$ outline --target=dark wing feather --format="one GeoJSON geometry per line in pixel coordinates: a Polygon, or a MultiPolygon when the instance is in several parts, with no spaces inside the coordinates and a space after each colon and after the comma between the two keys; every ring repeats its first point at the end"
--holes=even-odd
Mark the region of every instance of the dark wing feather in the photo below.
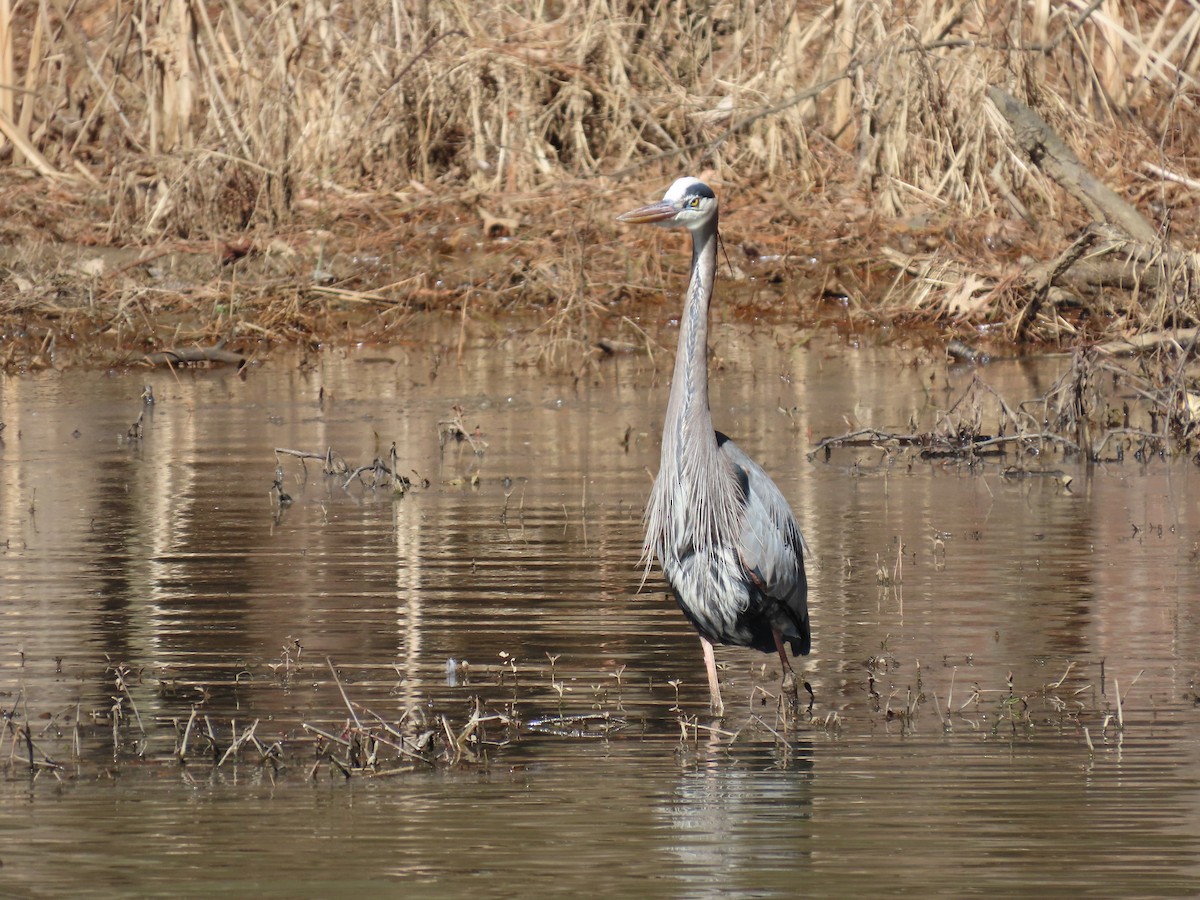
{"type": "Polygon", "coordinates": [[[720,451],[731,466],[741,488],[744,506],[738,543],[739,556],[749,578],[765,598],[770,608],[764,611],[792,648],[793,655],[808,654],[811,646],[811,632],[807,604],[807,582],[803,560],[805,544],[789,505],[779,489],[763,469],[725,436],[718,432],[717,437],[720,451]]]}

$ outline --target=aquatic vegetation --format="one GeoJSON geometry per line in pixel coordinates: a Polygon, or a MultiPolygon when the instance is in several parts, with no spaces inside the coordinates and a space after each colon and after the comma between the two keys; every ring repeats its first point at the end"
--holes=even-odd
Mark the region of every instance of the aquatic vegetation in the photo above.
{"type": "Polygon", "coordinates": [[[821,454],[827,462],[836,448],[876,448],[882,465],[893,466],[919,458],[976,466],[988,461],[1004,463],[1005,478],[1047,477],[1069,490],[1072,478],[1064,470],[1047,467],[1047,459],[1079,457],[1086,463],[1124,461],[1126,457],[1141,462],[1157,457],[1184,455],[1200,460],[1200,387],[1189,367],[1187,351],[1140,354],[1130,362],[1103,352],[1081,350],[1074,353],[1069,365],[1042,396],[1020,399],[1006,398],[988,384],[983,359],[978,372],[946,407],[938,410],[934,424],[927,430],[896,431],[868,426],[817,441],[807,456],[811,461],[821,454]]]}
{"type": "MultiPolygon", "coordinates": [[[[852,675],[840,689],[856,699],[833,708],[805,682],[806,706],[781,692],[762,664],[754,667],[745,706],[733,701],[723,722],[680,709],[677,680],[663,686],[658,709],[623,702],[620,688],[628,672],[615,673],[618,691],[611,696],[602,685],[591,685],[591,708],[580,708],[586,697],[557,679],[555,668],[520,667],[510,655],[491,667],[455,664],[457,692],[405,705],[399,713],[380,714],[381,705],[355,699],[355,686],[345,679],[352,671],[326,658],[314,663],[297,639],[283,644],[276,662],[230,667],[222,680],[199,681],[183,671],[152,670],[123,663],[109,664],[103,675],[112,692],[110,704],[89,708],[81,701],[57,711],[32,710],[22,689],[9,692],[0,717],[10,748],[0,765],[12,777],[23,771],[33,777],[74,778],[124,766],[178,765],[189,779],[215,775],[227,767],[256,770],[268,778],[378,778],[429,770],[486,767],[504,760],[507,751],[536,736],[574,740],[669,739],[673,727],[683,752],[735,752],[739,746],[773,742],[786,754],[800,737],[839,740],[851,719],[857,730],[874,722],[905,735],[933,727],[947,734],[1029,737],[1042,729],[1078,735],[1087,754],[1097,753],[1092,737],[1117,743],[1126,726],[1124,711],[1137,676],[1122,690],[1116,676],[1108,689],[1103,663],[1088,677],[1072,661],[1057,680],[1018,691],[1012,676],[999,688],[970,683],[964,700],[958,677],[972,668],[972,660],[944,660],[941,668],[898,659],[886,645],[862,664],[863,681],[852,675]],[[307,711],[280,715],[297,704],[290,696],[315,691],[341,705],[305,704],[307,711]],[[931,682],[943,684],[941,699],[931,682]],[[247,699],[230,704],[243,691],[247,699]]],[[[378,698],[383,673],[359,668],[352,676],[378,698]]]]}

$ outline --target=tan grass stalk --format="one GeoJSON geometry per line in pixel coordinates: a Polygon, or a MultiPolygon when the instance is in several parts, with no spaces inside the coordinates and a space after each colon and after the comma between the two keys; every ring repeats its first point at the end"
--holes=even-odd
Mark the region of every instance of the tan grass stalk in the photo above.
{"type": "MultiPolygon", "coordinates": [[[[620,181],[636,174],[639,195],[684,170],[709,177],[737,211],[756,207],[769,237],[787,220],[798,224],[787,248],[847,246],[857,269],[842,280],[868,291],[896,277],[892,302],[934,317],[1011,322],[1024,309],[1033,332],[1046,323],[1066,331],[1071,307],[1144,327],[1188,327],[1200,317],[1193,267],[1178,254],[1200,245],[1194,190],[1200,147],[1200,8],[1183,0],[1138,5],[1106,0],[881,3],[874,0],[735,0],[699,7],[670,0],[528,0],[407,3],[396,0],[302,0],[254,4],[151,0],[79,9],[63,0],[0,0],[0,81],[24,87],[0,92],[1,165],[29,160],[43,173],[87,171],[107,185],[112,240],[227,239],[234,231],[359,216],[389,231],[425,216],[463,216],[455,249],[471,245],[480,206],[507,215],[504,200],[480,195],[531,196],[562,209],[579,191],[608,200],[620,181]],[[1067,283],[1041,284],[1036,260],[1055,260],[1098,212],[1048,175],[985,96],[999,86],[1039,116],[1085,166],[1146,221],[1137,245],[1096,261],[1125,271],[1067,283]],[[1173,243],[1154,262],[1150,230],[1173,243]],[[905,260],[877,275],[868,270],[881,260],[905,260]],[[1018,264],[1018,246],[1036,261],[1018,264]]],[[[530,265],[507,286],[474,293],[470,310],[520,294],[545,304],[551,355],[577,359],[598,316],[585,292],[592,263],[559,236],[539,249],[569,258],[558,272],[530,265]]],[[[607,205],[595,205],[590,222],[605,222],[607,205]]],[[[754,226],[734,217],[730,234],[754,226]]],[[[370,284],[342,288],[370,296],[370,284]]]]}
{"type": "Polygon", "coordinates": [[[28,163],[43,176],[58,177],[62,174],[46,159],[26,137],[19,127],[4,115],[0,115],[0,133],[7,137],[28,163]]]}
{"type": "Polygon", "coordinates": [[[12,25],[12,12],[10,0],[0,0],[0,115],[10,122],[14,117],[14,105],[15,99],[13,93],[16,83],[14,61],[15,46],[12,25]]]}
{"type": "Polygon", "coordinates": [[[24,81],[24,95],[21,106],[21,111],[17,124],[20,134],[29,135],[33,118],[35,102],[38,91],[39,72],[43,61],[43,43],[45,32],[45,0],[41,0],[34,15],[33,30],[30,41],[24,81]]]}

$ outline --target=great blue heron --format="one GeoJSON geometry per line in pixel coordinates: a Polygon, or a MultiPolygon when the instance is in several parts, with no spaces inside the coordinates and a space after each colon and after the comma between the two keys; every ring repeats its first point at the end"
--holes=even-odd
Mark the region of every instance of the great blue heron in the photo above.
{"type": "Polygon", "coordinates": [[[661,201],[620,215],[619,221],[688,228],[692,238],[692,262],[662,440],[660,467],[646,511],[645,563],[656,556],[682,610],[699,632],[709,681],[713,713],[723,714],[713,643],[750,647],[766,653],[777,650],[783,666],[784,687],[795,693],[795,677],[784,645],[789,643],[793,655],[809,654],[811,642],[803,539],[785,497],[764,470],[713,425],[709,403],[707,363],[708,320],[716,267],[719,207],[713,190],[694,177],[675,180],[661,201]]]}

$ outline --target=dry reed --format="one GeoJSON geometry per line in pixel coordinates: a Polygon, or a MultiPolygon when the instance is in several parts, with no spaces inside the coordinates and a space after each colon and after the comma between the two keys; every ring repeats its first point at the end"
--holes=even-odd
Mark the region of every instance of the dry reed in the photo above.
{"type": "MultiPolygon", "coordinates": [[[[682,169],[705,173],[769,242],[816,253],[871,317],[1007,323],[1011,336],[1051,338],[1200,325],[1194,159],[1200,154],[1200,10],[1184,4],[1069,2],[842,2],[682,4],[658,0],[413,4],[384,0],[224,3],[0,1],[0,184],[17,216],[5,229],[36,248],[0,283],[0,314],[50,306],[36,250],[45,240],[113,245],[179,243],[224,259],[265,258],[277,280],[258,279],[250,292],[278,287],[284,313],[253,308],[245,317],[192,315],[211,338],[240,327],[288,341],[320,325],[308,283],[330,246],[405,245],[408,263],[376,278],[337,273],[337,287],[379,307],[471,309],[538,309],[544,322],[536,357],[559,368],[593,341],[601,319],[596,303],[619,270],[608,203],[619,181],[637,178],[639,198],[682,169]],[[999,86],[1035,113],[1079,156],[1090,174],[1136,206],[1155,239],[1126,234],[1108,240],[1103,270],[1040,271],[1071,243],[1071,233],[1099,217],[1031,156],[988,90],[999,86]],[[486,246],[497,236],[514,237],[535,256],[475,273],[466,289],[432,288],[439,254],[486,246]],[[595,231],[572,243],[587,219],[595,231]],[[52,221],[46,203],[69,212],[52,221]]],[[[109,283],[122,316],[159,314],[145,286],[109,283]]],[[[55,293],[53,306],[79,309],[83,292],[77,280],[55,293]]]]}

